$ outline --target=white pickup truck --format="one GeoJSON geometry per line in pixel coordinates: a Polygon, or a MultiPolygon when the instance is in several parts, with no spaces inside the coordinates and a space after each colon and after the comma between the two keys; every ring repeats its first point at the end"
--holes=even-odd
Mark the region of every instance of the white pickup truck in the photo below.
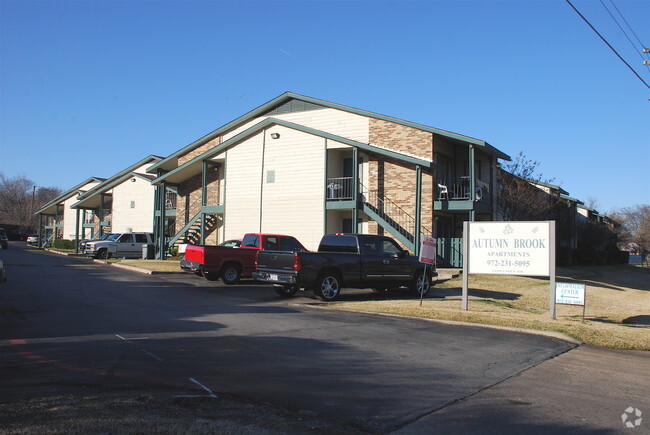
{"type": "Polygon", "coordinates": [[[143,245],[148,245],[154,243],[153,233],[139,232],[131,232],[127,233],[115,233],[106,239],[86,242],[84,253],[88,257],[106,259],[113,257],[120,258],[141,258],[143,251],[143,245]]]}

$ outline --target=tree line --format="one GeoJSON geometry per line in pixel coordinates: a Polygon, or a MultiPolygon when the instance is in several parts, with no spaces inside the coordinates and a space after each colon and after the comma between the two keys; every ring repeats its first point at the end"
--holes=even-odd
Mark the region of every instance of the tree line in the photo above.
{"type": "Polygon", "coordinates": [[[44,205],[61,194],[62,189],[54,187],[47,187],[37,186],[34,181],[24,176],[7,177],[5,174],[0,172],[0,226],[17,226],[22,230],[32,231],[38,227],[38,218],[33,214],[44,205]]]}

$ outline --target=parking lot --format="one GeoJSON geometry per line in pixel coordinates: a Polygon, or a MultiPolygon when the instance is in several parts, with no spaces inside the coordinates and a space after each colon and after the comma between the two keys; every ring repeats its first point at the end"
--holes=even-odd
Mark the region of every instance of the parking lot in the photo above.
{"type": "MultiPolygon", "coordinates": [[[[149,393],[174,397],[196,396],[217,400],[221,396],[278,407],[295,413],[328,419],[357,430],[375,432],[444,430],[446,423],[460,424],[456,412],[491,392],[509,395],[490,403],[494,410],[519,419],[500,421],[505,429],[526,419],[516,401],[533,402],[516,397],[506,388],[514,382],[539,382],[540,364],[561,354],[554,362],[573,354],[574,345],[558,339],[506,331],[451,325],[428,321],[313,309],[314,298],[302,296],[288,300],[279,298],[271,288],[248,280],[237,286],[226,286],[188,274],[147,276],[94,263],[86,259],[61,256],[19,245],[2,253],[9,280],[0,286],[0,352],[2,356],[3,404],[17,403],[37,397],[149,393]]],[[[620,427],[620,416],[615,422],[602,415],[589,423],[561,413],[550,427],[561,432],[582,428],[620,427]]],[[[632,405],[641,407],[647,379],[636,380],[625,392],[632,405]]],[[[648,362],[646,353],[635,354],[631,367],[648,362]]],[[[619,414],[629,404],[616,402],[611,412],[619,414]]],[[[349,298],[359,297],[367,291],[346,292],[349,298]]],[[[476,424],[490,418],[490,413],[482,413],[476,424]]],[[[537,419],[548,411],[535,407],[537,419]]]]}

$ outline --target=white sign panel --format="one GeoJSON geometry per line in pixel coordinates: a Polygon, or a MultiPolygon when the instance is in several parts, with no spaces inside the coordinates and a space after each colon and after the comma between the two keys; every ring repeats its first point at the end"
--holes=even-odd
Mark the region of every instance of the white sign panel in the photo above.
{"type": "Polygon", "coordinates": [[[549,222],[469,222],[468,248],[469,252],[469,273],[476,274],[521,275],[534,276],[550,276],[550,254],[551,246],[549,222]]]}
{"type": "Polygon", "coordinates": [[[585,284],[560,283],[556,283],[556,303],[558,304],[581,305],[585,305],[585,284]]]}
{"type": "Polygon", "coordinates": [[[423,263],[431,264],[435,264],[436,260],[436,255],[437,251],[436,247],[437,243],[435,238],[430,237],[426,236],[422,236],[422,239],[420,249],[419,261],[423,263]]]}

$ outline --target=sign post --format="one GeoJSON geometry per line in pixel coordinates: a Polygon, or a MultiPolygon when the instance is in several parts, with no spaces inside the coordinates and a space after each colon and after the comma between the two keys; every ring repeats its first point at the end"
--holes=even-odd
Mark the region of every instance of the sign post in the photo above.
{"type": "MultiPolygon", "coordinates": [[[[420,248],[419,261],[424,264],[424,276],[427,277],[427,265],[430,264],[435,265],[436,259],[437,243],[435,238],[426,236],[422,236],[420,248]]],[[[420,306],[422,306],[423,300],[423,296],[424,292],[422,290],[421,293],[420,306]]]]}

